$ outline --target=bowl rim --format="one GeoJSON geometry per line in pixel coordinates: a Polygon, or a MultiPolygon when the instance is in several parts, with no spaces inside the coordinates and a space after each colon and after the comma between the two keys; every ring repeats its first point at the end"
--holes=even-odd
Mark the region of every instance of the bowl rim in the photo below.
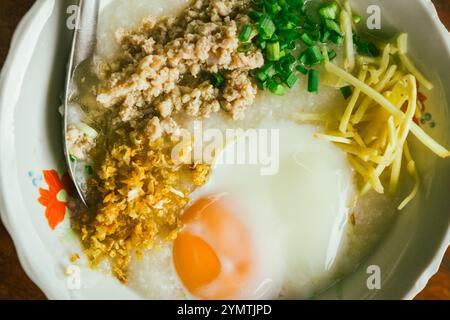
{"type": "Polygon", "coordinates": [[[0,127],[0,163],[0,217],[5,227],[12,239],[21,265],[28,277],[43,291],[47,298],[56,300],[62,298],[61,292],[52,282],[48,273],[35,267],[44,259],[48,261],[49,257],[40,238],[29,221],[23,218],[19,224],[12,214],[14,206],[10,199],[14,199],[8,186],[12,184],[19,185],[14,176],[17,170],[13,154],[4,150],[14,151],[14,133],[8,133],[6,129],[14,126],[12,116],[8,111],[7,106],[12,106],[10,111],[15,109],[20,91],[20,84],[28,67],[33,52],[26,52],[27,42],[34,39],[35,45],[39,35],[52,12],[55,4],[55,0],[40,0],[35,2],[19,23],[13,35],[9,51],[0,75],[0,123],[3,123],[0,127]],[[37,246],[32,252],[24,244],[31,241],[37,246]],[[26,226],[33,232],[24,234],[20,229],[26,226]],[[15,92],[10,96],[3,93],[7,92],[15,92]],[[3,125],[9,120],[11,125],[3,125]],[[6,159],[6,155],[10,155],[8,161],[6,159]],[[12,72],[19,69],[20,72],[12,72]]]}
{"type": "MultiPolygon", "coordinates": [[[[450,246],[450,224],[447,228],[447,232],[443,239],[439,248],[429,262],[426,268],[424,269],[411,288],[403,297],[404,300],[413,300],[420,292],[424,290],[429,280],[438,272],[447,250],[450,246]]],[[[447,50],[447,55],[450,55],[450,33],[440,19],[436,8],[431,0],[420,0],[418,4],[422,6],[425,11],[432,19],[439,32],[439,36],[445,40],[444,44],[447,50]]]]}
{"type": "MultiPolygon", "coordinates": [[[[14,151],[14,134],[5,131],[12,126],[12,120],[10,126],[0,125],[0,177],[0,217],[13,242],[21,265],[27,275],[44,293],[48,299],[70,299],[69,295],[62,296],[60,289],[54,284],[50,276],[36,266],[42,263],[42,259],[50,259],[37,232],[26,233],[20,232],[24,227],[24,223],[15,221],[15,216],[11,214],[16,203],[12,203],[12,198],[9,186],[13,183],[19,183],[13,178],[17,171],[14,161],[14,152],[4,152],[5,150],[14,151]],[[34,247],[33,252],[25,244],[30,236],[33,243],[39,246],[38,253],[34,247]],[[9,161],[5,161],[6,155],[9,155],[9,161]],[[43,254],[40,257],[37,253],[43,254]]],[[[19,96],[21,82],[17,81],[17,77],[23,76],[29,64],[24,62],[24,57],[28,57],[29,61],[33,52],[23,53],[23,49],[27,44],[27,40],[34,35],[36,41],[45,23],[52,13],[56,0],[40,0],[35,2],[23,18],[15,30],[7,57],[0,73],[0,124],[4,124],[10,115],[6,114],[7,106],[13,111],[17,104],[17,99],[12,101],[10,96],[5,94],[7,90],[15,90],[19,96]],[[12,70],[21,70],[22,74],[18,74],[12,70]]],[[[450,244],[450,226],[449,226],[440,246],[410,289],[405,294],[402,299],[412,299],[423,290],[431,277],[438,271],[446,251],[450,244]]],[[[436,9],[431,0],[418,0],[417,4],[422,6],[423,10],[431,17],[441,36],[445,41],[448,55],[450,56],[450,34],[439,18],[436,9]]],[[[30,221],[23,222],[35,231],[30,221]]]]}

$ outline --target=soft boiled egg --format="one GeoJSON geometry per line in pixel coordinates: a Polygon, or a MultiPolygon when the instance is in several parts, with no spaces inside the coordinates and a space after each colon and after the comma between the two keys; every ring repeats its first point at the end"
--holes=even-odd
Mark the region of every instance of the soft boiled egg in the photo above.
{"type": "Polygon", "coordinates": [[[248,287],[252,276],[256,271],[255,246],[249,229],[239,216],[240,209],[225,195],[216,195],[200,198],[187,210],[183,217],[185,228],[174,242],[173,249],[173,259],[175,268],[180,278],[188,290],[196,297],[206,299],[226,299],[242,297],[242,287],[248,287]]]}
{"type": "Polygon", "coordinates": [[[259,164],[249,163],[231,164],[229,160],[235,155],[240,138],[226,146],[218,157],[208,183],[191,195],[192,203],[186,210],[182,218],[185,226],[173,244],[171,253],[172,263],[171,270],[188,296],[195,299],[249,299],[306,298],[332,284],[338,275],[337,268],[349,213],[354,197],[353,175],[344,153],[329,142],[318,140],[313,137],[318,128],[307,125],[301,125],[291,122],[270,122],[262,125],[258,130],[276,130],[278,138],[277,143],[265,149],[275,153],[276,169],[270,174],[263,174],[269,163],[259,164]]]}

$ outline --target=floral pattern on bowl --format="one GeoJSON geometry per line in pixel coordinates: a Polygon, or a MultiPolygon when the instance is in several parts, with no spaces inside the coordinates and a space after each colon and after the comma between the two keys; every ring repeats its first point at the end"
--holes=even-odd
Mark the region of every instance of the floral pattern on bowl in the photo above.
{"type": "Polygon", "coordinates": [[[45,215],[48,223],[51,229],[55,229],[59,223],[63,221],[66,216],[69,216],[68,200],[68,196],[72,194],[72,180],[67,172],[61,175],[55,170],[44,170],[43,173],[44,178],[48,186],[48,189],[39,188],[40,196],[38,200],[45,208],[46,206],[45,215]]]}

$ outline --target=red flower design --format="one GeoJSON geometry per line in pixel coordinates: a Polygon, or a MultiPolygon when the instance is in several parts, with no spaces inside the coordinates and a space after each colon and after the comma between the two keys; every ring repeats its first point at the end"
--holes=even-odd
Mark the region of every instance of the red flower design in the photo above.
{"type": "Polygon", "coordinates": [[[72,186],[69,175],[66,173],[60,178],[56,170],[43,170],[44,178],[50,190],[39,188],[40,197],[38,201],[47,208],[45,213],[49,226],[54,230],[58,224],[63,221],[67,210],[67,197],[71,194],[72,186]]]}

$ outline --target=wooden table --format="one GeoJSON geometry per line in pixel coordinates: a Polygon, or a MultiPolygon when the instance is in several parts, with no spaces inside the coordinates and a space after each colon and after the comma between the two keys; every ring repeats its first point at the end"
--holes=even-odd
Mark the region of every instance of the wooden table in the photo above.
{"type": "MultiPolygon", "coordinates": [[[[32,283],[23,271],[18,260],[13,243],[4,227],[0,222],[0,299],[45,299],[45,295],[32,283]]],[[[2,66],[6,57],[13,32],[20,19],[24,15],[34,2],[34,0],[1,0],[0,7],[0,66],[2,66]]],[[[438,273],[430,281],[427,287],[416,299],[441,299],[450,300],[450,251],[449,249],[438,273]]],[[[450,0],[433,0],[437,7],[441,17],[445,24],[450,30],[450,0]]]]}

